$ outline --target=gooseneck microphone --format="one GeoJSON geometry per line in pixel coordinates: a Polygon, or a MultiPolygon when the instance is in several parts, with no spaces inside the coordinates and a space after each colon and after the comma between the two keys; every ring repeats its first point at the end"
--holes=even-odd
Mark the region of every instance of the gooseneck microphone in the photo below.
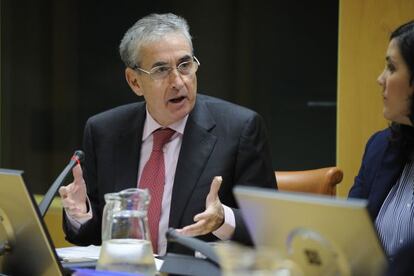
{"type": "Polygon", "coordinates": [[[54,196],[59,188],[63,183],[66,177],[75,165],[80,163],[84,158],[84,154],[81,150],[77,150],[73,155],[69,163],[68,164],[56,179],[45,195],[42,201],[40,202],[39,207],[40,213],[42,217],[44,217],[52,201],[54,196]]]}
{"type": "Polygon", "coordinates": [[[192,256],[179,254],[168,252],[165,256],[161,257],[163,263],[159,271],[169,274],[180,275],[194,275],[196,274],[202,276],[217,276],[222,275],[221,268],[221,264],[218,256],[210,244],[193,237],[188,237],[178,233],[173,229],[170,228],[166,234],[167,241],[177,243],[191,250],[197,251],[205,256],[205,258],[199,258],[192,256]]]}
{"type": "Polygon", "coordinates": [[[166,233],[166,237],[168,242],[175,242],[195,251],[197,251],[204,255],[206,258],[206,260],[219,267],[220,265],[220,260],[217,254],[214,250],[211,245],[210,246],[207,242],[197,239],[198,238],[189,237],[179,234],[173,228],[169,228],[166,233]]]}

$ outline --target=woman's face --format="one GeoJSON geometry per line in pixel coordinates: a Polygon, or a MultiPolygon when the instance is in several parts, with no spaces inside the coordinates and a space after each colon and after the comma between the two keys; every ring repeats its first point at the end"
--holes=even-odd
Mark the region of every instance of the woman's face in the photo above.
{"type": "Polygon", "coordinates": [[[382,93],[384,105],[383,110],[383,114],[386,119],[401,124],[412,125],[412,124],[409,118],[410,113],[411,99],[413,95],[414,86],[410,84],[410,72],[400,53],[399,48],[395,39],[392,39],[389,44],[386,55],[386,66],[384,70],[378,78],[377,81],[383,89],[382,93]]]}

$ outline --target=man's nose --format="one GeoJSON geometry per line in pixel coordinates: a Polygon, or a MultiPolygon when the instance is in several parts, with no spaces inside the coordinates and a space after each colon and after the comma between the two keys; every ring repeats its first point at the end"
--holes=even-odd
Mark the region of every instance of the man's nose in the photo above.
{"type": "Polygon", "coordinates": [[[180,89],[184,84],[184,82],[183,78],[181,74],[178,70],[177,68],[173,68],[170,72],[169,76],[170,80],[170,81],[176,89],[180,89]]]}

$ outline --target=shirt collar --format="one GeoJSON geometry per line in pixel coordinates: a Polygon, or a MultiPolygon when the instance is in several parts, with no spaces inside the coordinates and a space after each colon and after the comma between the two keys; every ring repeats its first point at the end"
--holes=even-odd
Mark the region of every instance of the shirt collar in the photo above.
{"type": "MultiPolygon", "coordinates": [[[[146,116],[142,138],[142,141],[146,140],[153,132],[159,128],[164,128],[160,124],[156,122],[154,118],[152,117],[147,108],[146,109],[146,116]]],[[[186,123],[189,115],[187,114],[184,118],[167,126],[168,128],[172,129],[178,133],[182,135],[183,135],[186,123]]]]}

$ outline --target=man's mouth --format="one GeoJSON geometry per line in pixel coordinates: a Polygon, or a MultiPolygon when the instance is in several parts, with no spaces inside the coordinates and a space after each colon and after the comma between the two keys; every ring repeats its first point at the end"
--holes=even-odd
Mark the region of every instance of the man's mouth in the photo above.
{"type": "Polygon", "coordinates": [[[184,96],[179,96],[181,97],[177,97],[169,100],[169,102],[174,103],[174,104],[182,102],[186,97],[184,96]]]}

